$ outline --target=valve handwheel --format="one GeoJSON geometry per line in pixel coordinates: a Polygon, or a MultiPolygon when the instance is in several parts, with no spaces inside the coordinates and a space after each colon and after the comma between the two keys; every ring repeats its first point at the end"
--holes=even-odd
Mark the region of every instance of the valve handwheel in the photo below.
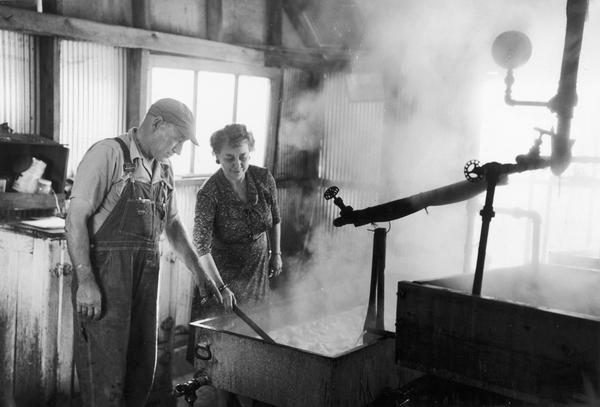
{"type": "Polygon", "coordinates": [[[463,170],[464,175],[467,180],[471,182],[478,182],[482,180],[483,176],[481,172],[477,171],[480,167],[480,161],[475,159],[476,160],[471,160],[466,163],[463,170]]]}
{"type": "Polygon", "coordinates": [[[324,198],[327,200],[329,200],[333,198],[338,194],[339,190],[340,189],[336,186],[331,186],[326,190],[324,194],[324,198]]]}

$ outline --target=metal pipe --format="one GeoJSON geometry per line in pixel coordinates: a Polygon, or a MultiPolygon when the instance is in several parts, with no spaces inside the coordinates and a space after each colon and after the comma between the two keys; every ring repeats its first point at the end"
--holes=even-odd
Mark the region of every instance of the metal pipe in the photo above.
{"type": "Polygon", "coordinates": [[[532,226],[532,244],[531,263],[536,269],[539,264],[540,260],[541,225],[541,215],[537,211],[521,209],[522,208],[497,208],[496,213],[508,214],[515,217],[525,217],[530,219],[532,226]]]}
{"type": "Polygon", "coordinates": [[[472,295],[480,295],[481,293],[483,274],[489,230],[491,219],[494,217],[493,204],[495,189],[499,178],[502,173],[502,165],[497,163],[491,163],[495,165],[490,165],[486,174],[487,186],[486,198],[484,207],[481,212],[482,220],[482,226],[480,236],[477,261],[472,291],[472,295]]]}
{"type": "Polygon", "coordinates": [[[364,209],[351,211],[344,213],[340,213],[340,217],[334,220],[334,226],[340,226],[351,223],[358,227],[369,223],[378,222],[386,222],[404,217],[421,210],[429,206],[435,206],[449,204],[462,201],[477,195],[485,190],[485,183],[475,183],[467,181],[463,181],[453,184],[407,197],[364,209]]]}
{"type": "MultiPolygon", "coordinates": [[[[495,208],[495,214],[507,214],[517,218],[524,217],[530,219],[532,226],[532,234],[531,263],[534,268],[538,267],[540,262],[541,232],[541,216],[539,212],[515,207],[516,208],[495,208]]],[[[465,242],[464,257],[465,259],[463,268],[463,272],[466,273],[469,271],[468,265],[471,257],[471,248],[473,221],[473,214],[476,208],[472,201],[467,201],[467,216],[468,220],[467,231],[467,237],[465,242]]]]}
{"type": "Polygon", "coordinates": [[[505,103],[511,106],[525,106],[546,107],[550,106],[548,102],[530,101],[516,100],[512,98],[512,86],[514,83],[514,79],[513,70],[512,68],[507,70],[507,73],[505,79],[506,88],[505,91],[505,103]]]}
{"type": "Polygon", "coordinates": [[[385,297],[384,299],[385,291],[385,272],[386,250],[386,240],[387,230],[383,228],[376,228],[374,234],[373,257],[376,262],[377,272],[377,316],[375,328],[380,330],[384,330],[384,309],[385,297]]]}
{"type": "Polygon", "coordinates": [[[560,175],[568,167],[571,157],[571,147],[573,142],[570,138],[570,127],[573,110],[577,100],[576,87],[578,70],[584,25],[588,9],[588,0],[568,0],[566,7],[567,20],[561,70],[557,95],[549,103],[550,109],[557,113],[557,131],[552,137],[551,168],[554,175],[560,175]]]}
{"type": "Polygon", "coordinates": [[[376,256],[376,240],[374,236],[373,245],[372,262],[370,283],[369,296],[367,311],[364,324],[364,330],[370,328],[374,328],[376,324],[377,312],[376,304],[377,290],[377,281],[378,283],[377,272],[378,270],[376,256]]]}
{"type": "Polygon", "coordinates": [[[383,228],[376,228],[374,231],[371,275],[369,298],[367,312],[363,330],[374,329],[384,330],[384,277],[386,246],[386,240],[387,230],[383,228]]]}

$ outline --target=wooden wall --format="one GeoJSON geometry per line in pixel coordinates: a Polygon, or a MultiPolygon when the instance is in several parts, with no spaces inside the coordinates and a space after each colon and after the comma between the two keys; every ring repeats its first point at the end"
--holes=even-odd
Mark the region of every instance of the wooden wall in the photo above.
{"type": "Polygon", "coordinates": [[[247,0],[227,1],[223,1],[223,41],[228,42],[242,44],[249,44],[253,45],[266,43],[267,25],[266,19],[268,6],[266,1],[262,0],[247,0]]]}
{"type": "Polygon", "coordinates": [[[202,38],[207,38],[207,0],[178,0],[177,7],[173,7],[173,2],[170,0],[148,0],[150,11],[150,28],[154,30],[202,38]]]}
{"type": "Polygon", "coordinates": [[[132,25],[132,0],[54,0],[45,4],[44,11],[54,12],[66,16],[79,18],[98,22],[128,26],[132,25]],[[55,7],[56,11],[51,9],[55,7]],[[50,4],[55,2],[55,5],[50,4]]]}

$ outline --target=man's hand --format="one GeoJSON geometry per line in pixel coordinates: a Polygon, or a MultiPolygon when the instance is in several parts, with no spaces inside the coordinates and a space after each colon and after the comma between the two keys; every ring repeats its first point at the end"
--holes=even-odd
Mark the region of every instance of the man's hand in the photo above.
{"type": "Polygon", "coordinates": [[[82,278],[79,282],[77,290],[76,299],[77,313],[82,317],[96,320],[100,319],[102,307],[101,293],[92,273],[82,278]]]}

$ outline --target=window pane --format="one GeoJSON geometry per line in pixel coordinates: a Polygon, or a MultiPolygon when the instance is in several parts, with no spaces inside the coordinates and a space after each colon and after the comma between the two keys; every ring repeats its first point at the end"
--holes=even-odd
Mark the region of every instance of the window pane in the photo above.
{"type": "MultiPolygon", "coordinates": [[[[152,68],[151,75],[151,104],[159,99],[168,97],[176,99],[184,103],[191,109],[193,105],[194,77],[194,71],[190,70],[159,68],[152,68]]],[[[191,142],[186,142],[182,150],[181,155],[172,155],[171,161],[175,175],[185,175],[190,174],[191,158],[191,153],[193,146],[191,142]]]]}
{"type": "Polygon", "coordinates": [[[240,75],[238,86],[238,101],[236,119],[237,123],[245,124],[255,137],[255,150],[252,156],[251,162],[255,165],[264,166],[265,161],[266,141],[267,141],[271,91],[271,82],[269,78],[261,77],[240,75]]]}
{"type": "Polygon", "coordinates": [[[214,173],[220,166],[215,163],[215,158],[212,154],[209,138],[212,133],[228,124],[232,123],[233,119],[234,90],[235,78],[234,74],[228,74],[202,71],[198,71],[198,75],[196,116],[197,136],[200,145],[196,149],[194,173],[206,175],[214,173]]]}

